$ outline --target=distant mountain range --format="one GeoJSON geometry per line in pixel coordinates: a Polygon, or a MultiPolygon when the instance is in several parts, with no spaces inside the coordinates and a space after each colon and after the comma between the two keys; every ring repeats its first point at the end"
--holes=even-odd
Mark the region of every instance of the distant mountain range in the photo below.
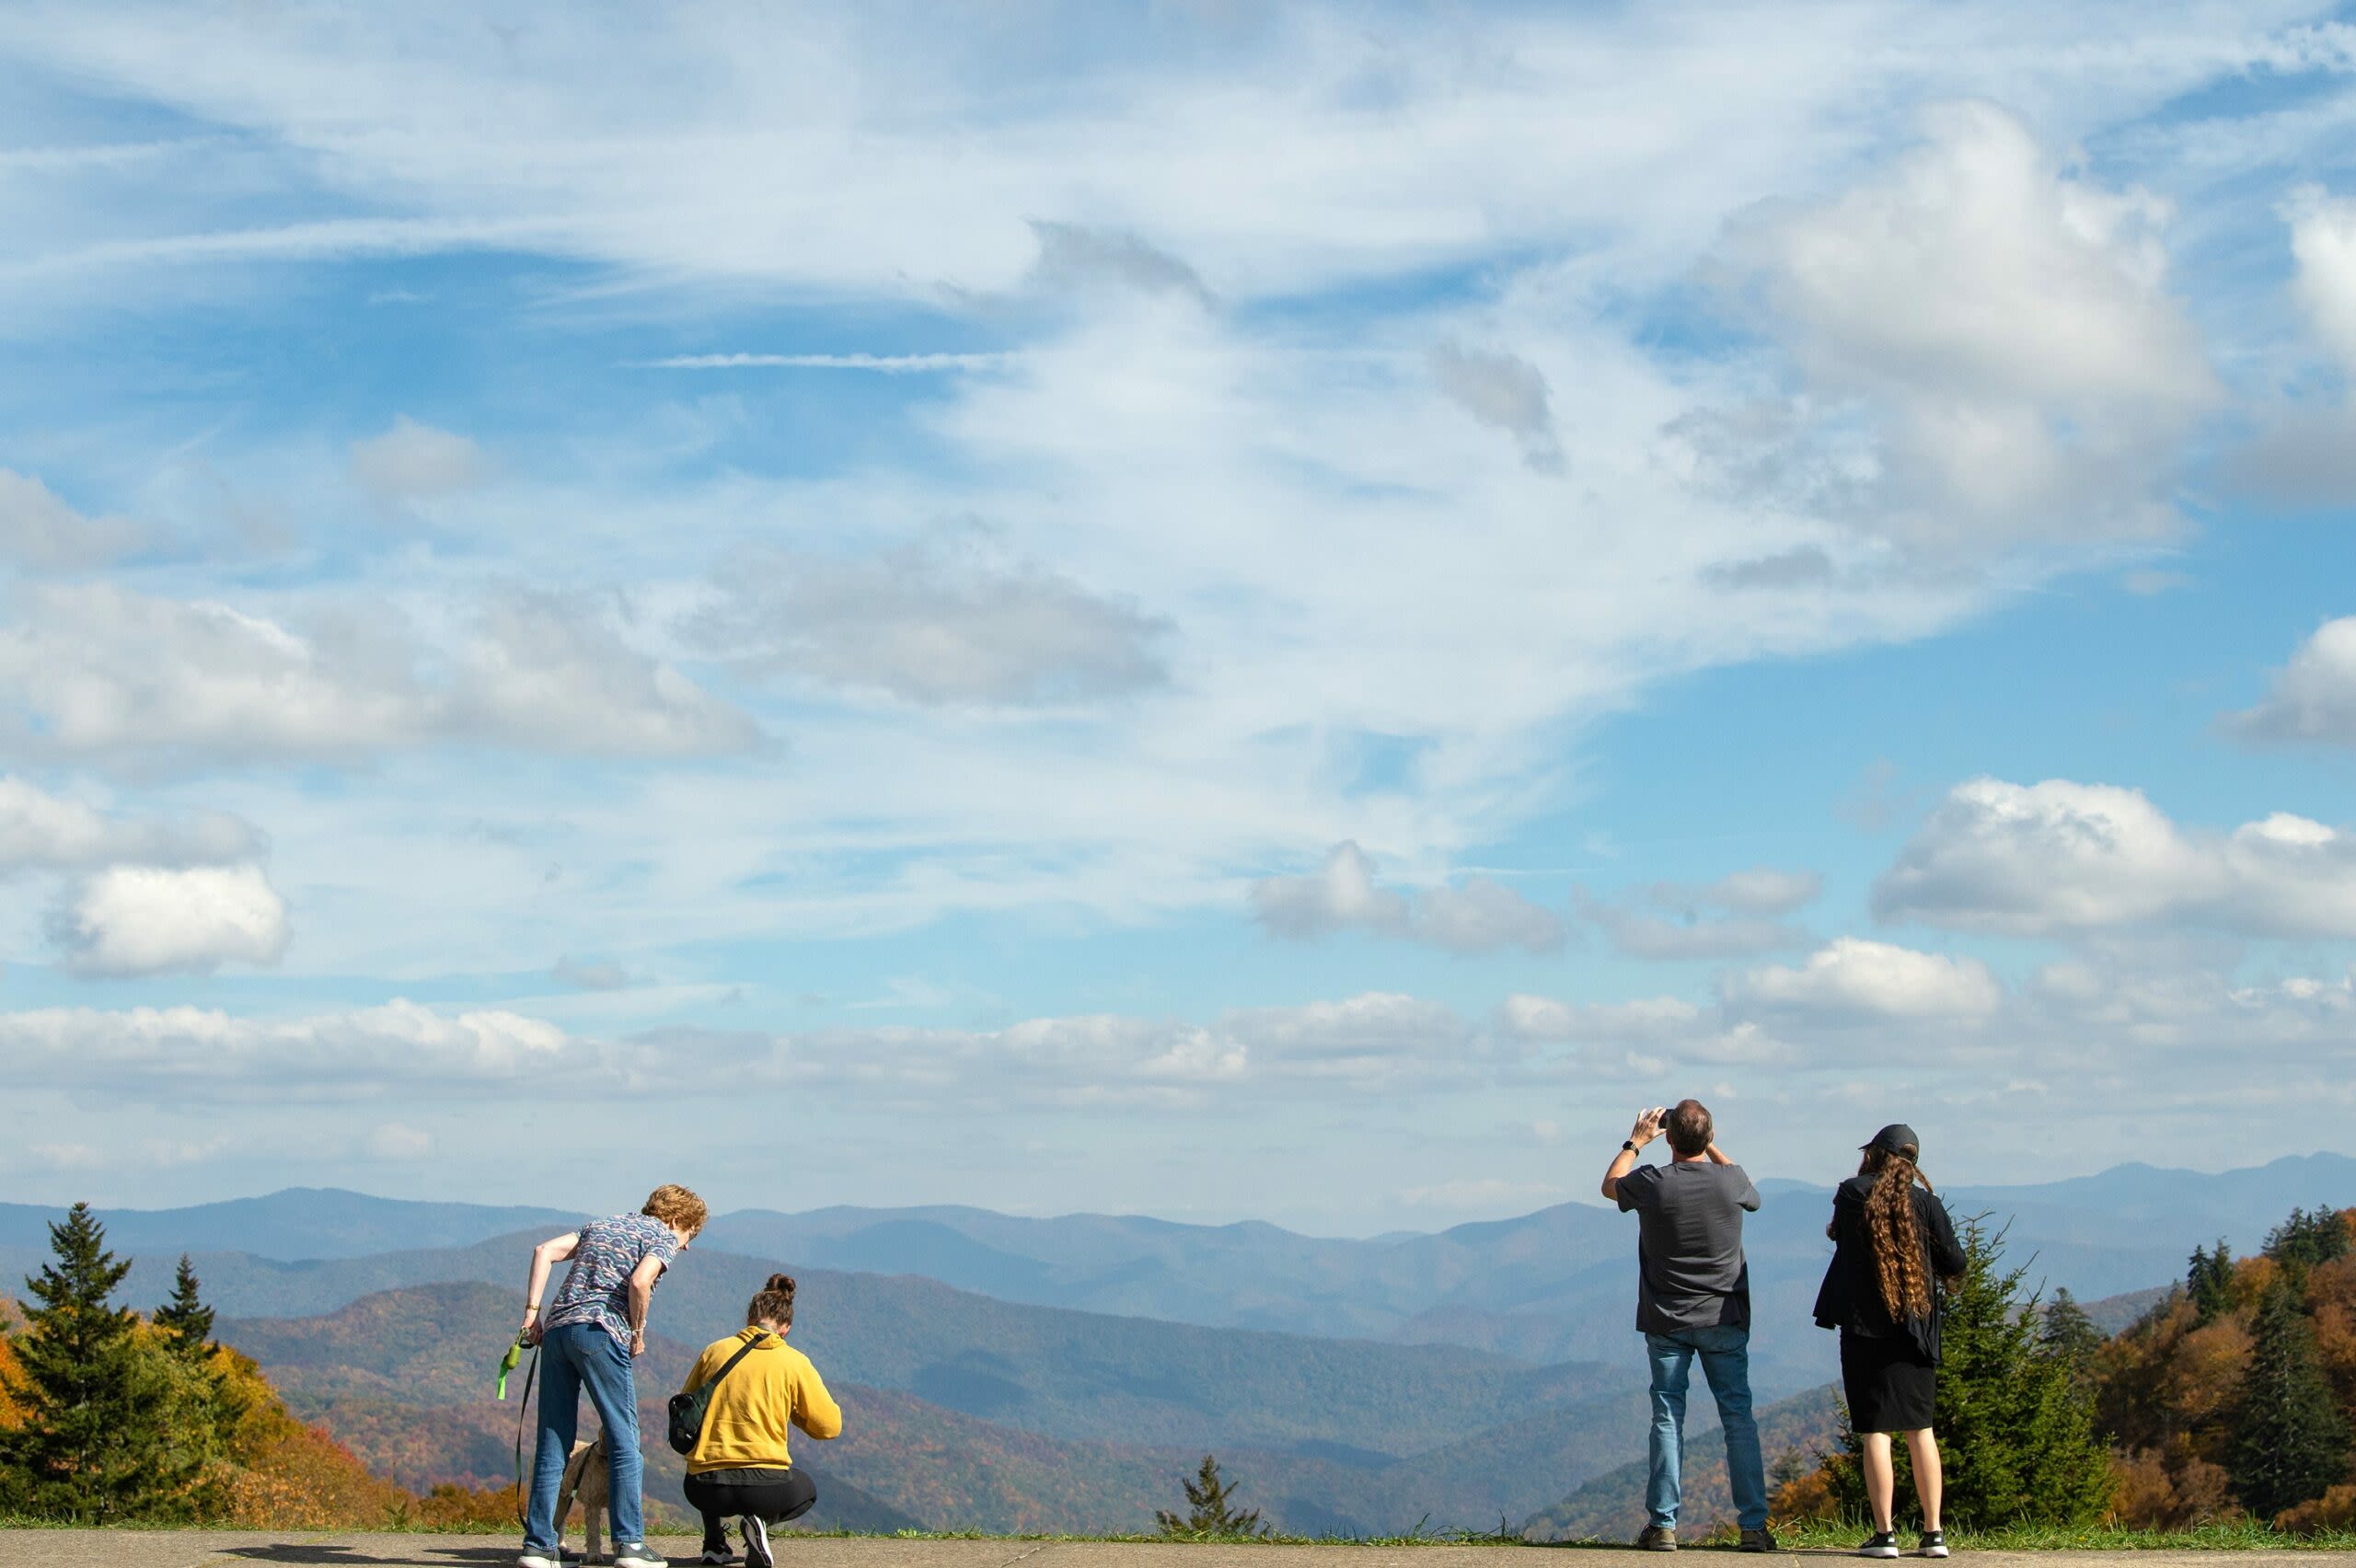
{"type": "MultiPolygon", "coordinates": [[[[1538,1534],[1619,1533],[1645,1444],[1641,1364],[1633,1330],[1634,1224],[1597,1205],[1566,1204],[1507,1220],[1361,1240],[1307,1238],[1262,1223],[1207,1228],[1125,1216],[1024,1219],[968,1208],[734,1212],[714,1221],[658,1292],[650,1400],[692,1346],[733,1329],[753,1289],[779,1265],[802,1276],[801,1343],[859,1413],[849,1435],[807,1461],[834,1483],[834,1524],[1042,1529],[1136,1528],[1177,1501],[1176,1478],[1213,1450],[1288,1529],[1352,1533],[1528,1520],[1538,1534]]],[[[511,1476],[514,1408],[489,1401],[489,1367],[514,1332],[530,1243],[583,1217],[541,1208],[415,1204],[329,1190],[303,1189],[193,1209],[105,1212],[110,1245],[138,1260],[122,1295],[141,1307],[163,1300],[178,1254],[191,1252],[229,1340],[257,1355],[295,1401],[397,1480],[494,1482],[511,1476]]],[[[2118,1327],[2182,1272],[2186,1253],[2220,1235],[2246,1252],[2292,1206],[2356,1205],[2356,1159],[2314,1155],[2217,1176],[2138,1166],[2053,1183],[1946,1192],[1951,1209],[2009,1226],[2008,1253],[2118,1327]]],[[[1825,1254],[1826,1191],[1769,1181],[1747,1237],[1754,1284],[1754,1378],[1761,1401],[1779,1401],[1776,1440],[1802,1441],[1822,1421],[1835,1344],[1807,1320],[1825,1254]]],[[[0,1283],[39,1267],[56,1210],[0,1205],[0,1283]]]]}
{"type": "MultiPolygon", "coordinates": [[[[1017,1217],[962,1207],[743,1211],[717,1217],[697,1247],[837,1272],[918,1275],[1004,1301],[1202,1325],[1466,1346],[1534,1364],[1633,1359],[1634,1223],[1595,1204],[1565,1204],[1516,1218],[1366,1240],[1308,1238],[1260,1222],[1210,1228],[1132,1216],[1017,1217]]],[[[132,1300],[158,1297],[152,1271],[179,1251],[252,1253],[237,1272],[241,1312],[326,1312],[368,1292],[445,1278],[521,1279],[521,1261],[458,1264],[425,1256],[529,1228],[549,1232],[580,1218],[547,1210],[411,1203],[300,1188],[267,1197],[189,1209],[107,1213],[110,1239],[149,1264],[132,1283],[132,1300]]],[[[2009,1255],[2032,1262],[2032,1274],[2090,1301],[2178,1279],[2190,1249],[2222,1236],[2246,1251],[2293,1205],[2356,1204],[2356,1159],[2316,1154],[2216,1175],[2138,1165],[2040,1185],[1951,1189],[1944,1194],[1958,1216],[1984,1212],[2010,1227],[2009,1255]]],[[[1807,1320],[1825,1256],[1826,1191],[1790,1182],[1761,1182],[1767,1204],[1748,1228],[1759,1321],[1753,1364],[1762,1397],[1786,1396],[1833,1376],[1833,1343],[1807,1320]]],[[[0,1281],[36,1265],[52,1210],[0,1206],[0,1281]]]]}

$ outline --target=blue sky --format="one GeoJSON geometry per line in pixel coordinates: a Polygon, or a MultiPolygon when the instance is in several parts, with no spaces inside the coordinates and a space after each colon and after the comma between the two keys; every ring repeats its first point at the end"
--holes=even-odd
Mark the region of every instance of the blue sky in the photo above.
{"type": "Polygon", "coordinates": [[[1932,1170],[1989,1182],[2146,1159],[2214,1168],[2347,1140],[2356,951],[2356,25],[2332,7],[2056,6],[1286,6],[1015,4],[955,28],[927,8],[12,8],[0,48],[0,1057],[17,1090],[0,1178],[17,1197],[156,1204],[302,1183],[599,1205],[680,1178],[728,1206],[950,1201],[1372,1231],[1501,1215],[1585,1193],[1637,1106],[1700,1093],[1754,1169],[1822,1180],[1882,1120],[1924,1127],[1932,1170]]]}

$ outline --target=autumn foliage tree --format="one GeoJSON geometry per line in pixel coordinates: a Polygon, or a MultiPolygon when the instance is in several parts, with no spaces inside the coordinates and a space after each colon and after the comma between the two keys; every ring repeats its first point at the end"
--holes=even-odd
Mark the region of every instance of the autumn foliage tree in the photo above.
{"type": "Polygon", "coordinates": [[[52,1230],[53,1261],[29,1286],[33,1302],[22,1310],[0,1301],[0,1512],[77,1522],[209,1522],[252,1528],[322,1529],[378,1527],[390,1521],[480,1516],[480,1499],[422,1501],[376,1476],[325,1432],[294,1419],[253,1361],[212,1341],[214,1316],[185,1258],[171,1298],[148,1320],[111,1304],[130,1265],[106,1251],[102,1228],[84,1205],[52,1230]]]}

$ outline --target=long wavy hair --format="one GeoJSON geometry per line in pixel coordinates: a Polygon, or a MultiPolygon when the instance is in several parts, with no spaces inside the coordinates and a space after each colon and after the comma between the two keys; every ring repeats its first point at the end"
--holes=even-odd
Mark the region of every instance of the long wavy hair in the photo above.
{"type": "Polygon", "coordinates": [[[1901,1321],[1928,1317],[1934,1309],[1933,1288],[1925,1259],[1925,1248],[1911,1189],[1918,1182],[1927,1191],[1934,1191],[1916,1165],[1917,1151],[1911,1147],[1897,1154],[1875,1147],[1866,1151],[1859,1173],[1877,1177],[1864,1204],[1866,1233],[1883,1302],[1892,1319],[1901,1321]]]}

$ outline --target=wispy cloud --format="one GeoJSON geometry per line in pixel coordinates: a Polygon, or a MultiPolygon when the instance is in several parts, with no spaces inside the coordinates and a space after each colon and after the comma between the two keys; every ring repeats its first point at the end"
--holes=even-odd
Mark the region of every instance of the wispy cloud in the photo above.
{"type": "Polygon", "coordinates": [[[899,354],[844,353],[732,353],[676,356],[641,363],[641,368],[691,370],[771,368],[871,371],[887,374],[921,374],[998,369],[1017,358],[1011,352],[899,354]]]}

